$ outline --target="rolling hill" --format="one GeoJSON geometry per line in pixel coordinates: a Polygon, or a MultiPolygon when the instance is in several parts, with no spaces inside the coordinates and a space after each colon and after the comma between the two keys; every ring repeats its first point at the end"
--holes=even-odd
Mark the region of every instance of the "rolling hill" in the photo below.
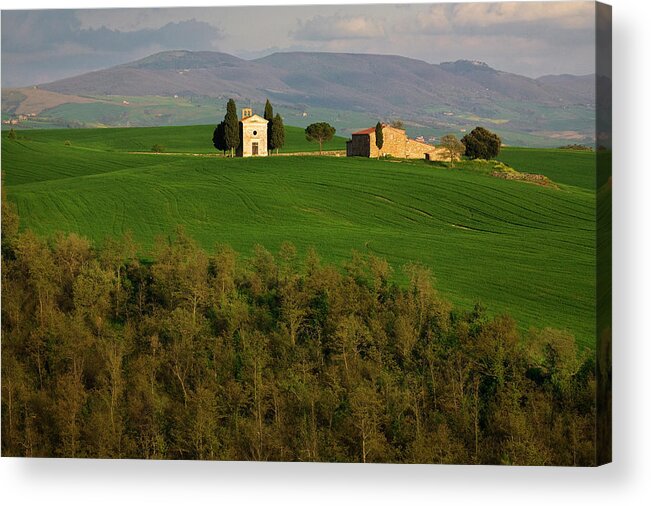
{"type": "Polygon", "coordinates": [[[378,113],[392,107],[420,107],[434,103],[463,106],[469,96],[496,100],[527,100],[540,104],[553,106],[563,102],[594,103],[594,90],[572,85],[572,80],[563,80],[559,86],[549,77],[538,80],[495,70],[482,63],[462,61],[437,65],[405,57],[386,55],[303,52],[277,53],[251,61],[216,52],[167,51],[130,63],[42,85],[44,89],[71,95],[174,95],[231,96],[260,100],[270,95],[277,101],[285,103],[303,102],[315,106],[357,107],[378,113]]]}
{"type": "Polygon", "coordinates": [[[2,154],[6,196],[18,206],[22,226],[48,236],[58,231],[77,232],[99,243],[104,237],[132,231],[146,256],[157,236],[167,236],[180,224],[208,250],[218,243],[228,243],[246,257],[257,242],[275,253],[284,241],[293,241],[302,255],[313,245],[325,260],[342,265],[354,250],[387,258],[400,279],[404,264],[417,261],[431,268],[442,295],[465,309],[482,300],[491,313],[509,312],[523,328],[548,326],[571,330],[583,346],[594,347],[595,283],[595,228],[594,153],[557,150],[505,149],[501,157],[517,168],[530,169],[557,179],[558,189],[499,179],[461,167],[454,170],[420,161],[380,160],[310,156],[273,157],[262,159],[229,159],[192,154],[211,132],[211,126],[164,128],[36,131],[20,132],[17,141],[2,139],[2,154]],[[155,140],[178,153],[166,155],[135,153],[155,140]]]}
{"type": "MultiPolygon", "coordinates": [[[[534,79],[494,69],[480,62],[462,61],[434,64],[399,56],[386,55],[300,52],[274,54],[254,60],[246,60],[222,53],[212,52],[167,51],[133,62],[41,85],[41,89],[73,97],[91,98],[103,104],[112,97],[124,97],[126,102],[131,102],[128,97],[177,97],[180,105],[190,98],[207,97],[221,101],[228,97],[254,104],[262,104],[267,97],[279,106],[297,108],[304,112],[331,111],[325,115],[346,111],[367,117],[387,119],[402,118],[413,132],[434,134],[467,129],[479,124],[495,128],[511,144],[524,144],[528,138],[546,141],[548,145],[559,145],[558,132],[575,141],[594,142],[594,76],[550,76],[534,79]]],[[[125,126],[124,114],[104,114],[104,122],[97,120],[99,124],[125,126]]],[[[334,125],[342,131],[351,131],[364,125],[358,116],[356,125],[344,122],[334,125]]],[[[159,118],[159,124],[172,124],[176,115],[183,117],[179,108],[169,111],[171,118],[159,118]]],[[[130,118],[130,125],[153,124],[130,118]]],[[[4,103],[3,110],[6,115],[15,104],[4,103]]],[[[117,102],[115,107],[127,110],[126,103],[117,102]]],[[[80,104],[75,110],[90,109],[90,105],[80,104]]],[[[66,119],[75,120],[75,114],[67,114],[66,119]]],[[[197,107],[194,115],[205,113],[197,107]]]]}

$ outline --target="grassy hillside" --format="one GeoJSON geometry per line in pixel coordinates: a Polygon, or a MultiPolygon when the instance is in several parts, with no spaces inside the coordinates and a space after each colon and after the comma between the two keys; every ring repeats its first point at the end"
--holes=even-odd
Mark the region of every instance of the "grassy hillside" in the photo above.
{"type": "MultiPolygon", "coordinates": [[[[21,132],[19,141],[2,141],[3,170],[8,198],[18,204],[22,225],[45,235],[58,230],[73,231],[97,240],[129,230],[148,249],[157,235],[170,233],[179,223],[206,248],[226,242],[245,255],[257,242],[276,252],[283,241],[290,240],[304,253],[313,244],[326,260],[342,263],[353,249],[386,257],[396,269],[409,262],[421,262],[431,268],[443,295],[465,308],[480,300],[494,313],[508,311],[524,326],[569,328],[584,345],[594,346],[595,194],[589,190],[589,158],[576,157],[577,153],[536,150],[505,150],[501,157],[525,172],[537,168],[560,184],[560,190],[498,179],[477,172],[439,168],[420,161],[409,162],[317,157],[273,157],[265,159],[240,159],[132,154],[128,151],[149,150],[152,144],[161,143],[174,152],[211,152],[205,141],[211,127],[21,132]]],[[[302,141],[297,129],[288,130],[288,148],[297,151],[316,147],[302,141]]]]}
{"type": "MultiPolygon", "coordinates": [[[[51,151],[52,144],[57,150],[62,147],[90,148],[96,150],[115,152],[149,152],[154,144],[163,144],[166,153],[195,153],[218,154],[211,143],[215,125],[196,125],[195,126],[167,127],[123,128],[81,129],[53,129],[45,131],[19,131],[19,141],[32,141],[33,146],[40,145],[45,151],[51,151]],[[69,140],[70,146],[64,144],[69,140]]],[[[309,142],[305,139],[304,129],[286,125],[284,152],[297,152],[318,151],[318,144],[309,142]]],[[[324,150],[345,150],[345,138],[336,136],[333,140],[324,144],[324,150]]]]}
{"type": "Polygon", "coordinates": [[[509,147],[501,150],[498,159],[524,172],[545,175],[555,182],[591,190],[596,190],[596,171],[595,166],[596,162],[595,153],[590,151],[575,151],[564,149],[536,149],[509,147]]]}

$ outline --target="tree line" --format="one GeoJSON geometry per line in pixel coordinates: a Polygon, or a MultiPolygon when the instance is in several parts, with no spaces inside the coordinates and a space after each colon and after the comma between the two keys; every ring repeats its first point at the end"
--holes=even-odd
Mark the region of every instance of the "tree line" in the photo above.
{"type": "MultiPolygon", "coordinates": [[[[236,104],[233,99],[229,99],[227,103],[226,114],[223,121],[218,124],[213,133],[213,137],[212,141],[215,148],[225,154],[228,152],[232,158],[235,152],[241,143],[239,121],[236,104]]],[[[267,128],[267,148],[269,154],[276,150],[276,154],[284,145],[285,141],[285,132],[282,117],[277,113],[274,117],[273,106],[267,98],[263,117],[268,121],[267,128]]]]}
{"type": "Polygon", "coordinates": [[[593,353],[579,352],[571,334],[550,329],[521,332],[509,315],[490,316],[480,304],[468,311],[454,307],[436,292],[430,272],[419,264],[404,267],[405,283],[396,283],[392,269],[385,259],[354,253],[342,267],[323,262],[312,248],[301,256],[291,243],[284,243],[275,255],[258,244],[246,259],[225,244],[208,253],[182,231],[158,240],[147,261],[130,236],[108,238],[98,247],[76,234],[59,234],[47,239],[19,229],[15,209],[3,198],[2,229],[2,456],[368,462],[457,463],[544,465],[593,465],[595,461],[595,370],[593,353]]]}

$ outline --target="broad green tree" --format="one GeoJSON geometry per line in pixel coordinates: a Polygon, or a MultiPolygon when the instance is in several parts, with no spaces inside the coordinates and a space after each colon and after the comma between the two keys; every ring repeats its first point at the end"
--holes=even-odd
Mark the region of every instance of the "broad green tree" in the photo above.
{"type": "Polygon", "coordinates": [[[472,159],[488,159],[495,158],[499,153],[501,145],[501,140],[498,135],[482,127],[477,127],[469,133],[465,135],[461,140],[465,147],[465,155],[472,159]]]}
{"type": "Polygon", "coordinates": [[[305,129],[306,139],[311,142],[318,142],[320,154],[322,153],[322,149],[323,143],[332,140],[337,130],[326,122],[319,122],[311,124],[305,129]]]}

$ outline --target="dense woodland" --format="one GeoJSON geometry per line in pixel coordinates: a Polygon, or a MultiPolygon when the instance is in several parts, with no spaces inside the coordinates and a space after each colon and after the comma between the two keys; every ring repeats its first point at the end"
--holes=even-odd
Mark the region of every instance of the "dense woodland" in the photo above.
{"type": "Polygon", "coordinates": [[[18,215],[3,198],[2,257],[2,455],[121,458],[570,465],[595,465],[595,384],[593,352],[579,352],[570,334],[550,329],[520,332],[510,316],[489,317],[480,304],[470,311],[457,310],[436,293],[431,274],[420,265],[405,266],[408,283],[396,284],[397,275],[383,259],[352,254],[345,266],[324,265],[314,250],[300,253],[288,242],[274,255],[259,245],[244,258],[227,246],[216,246],[212,253],[202,250],[181,230],[157,243],[147,262],[129,236],[95,245],[71,233],[46,239],[18,229],[18,215]]]}

